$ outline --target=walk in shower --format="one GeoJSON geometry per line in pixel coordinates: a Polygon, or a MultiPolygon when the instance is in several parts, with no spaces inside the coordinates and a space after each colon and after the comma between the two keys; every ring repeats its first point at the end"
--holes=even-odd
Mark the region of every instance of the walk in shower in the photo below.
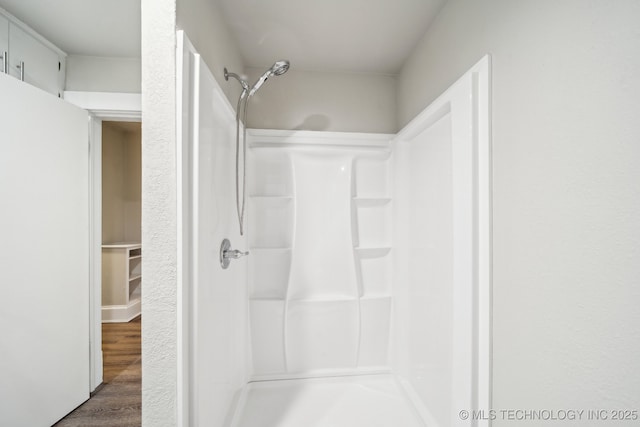
{"type": "Polygon", "coordinates": [[[240,234],[235,188],[236,137],[245,131],[236,127],[236,114],[210,70],[188,42],[182,39],[181,137],[184,156],[180,159],[182,230],[183,351],[181,392],[183,419],[193,426],[244,427],[476,426],[484,422],[460,418],[460,411],[488,408],[489,372],[489,283],[488,63],[486,57],[397,135],[246,129],[246,231],[240,234]],[[222,240],[250,255],[233,261],[225,270],[218,261],[222,240]]]}

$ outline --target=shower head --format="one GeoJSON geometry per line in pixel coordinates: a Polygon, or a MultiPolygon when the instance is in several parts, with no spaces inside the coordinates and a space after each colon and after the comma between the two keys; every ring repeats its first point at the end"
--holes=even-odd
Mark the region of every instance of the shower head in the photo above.
{"type": "Polygon", "coordinates": [[[274,63],[274,64],[270,70],[274,75],[278,76],[283,74],[289,70],[290,64],[288,60],[281,60],[274,63]]]}
{"type": "Polygon", "coordinates": [[[274,76],[279,76],[283,74],[289,70],[290,64],[288,60],[281,60],[274,63],[272,67],[265,72],[256,82],[251,89],[248,96],[251,97],[264,83],[269,77],[274,76]]]}

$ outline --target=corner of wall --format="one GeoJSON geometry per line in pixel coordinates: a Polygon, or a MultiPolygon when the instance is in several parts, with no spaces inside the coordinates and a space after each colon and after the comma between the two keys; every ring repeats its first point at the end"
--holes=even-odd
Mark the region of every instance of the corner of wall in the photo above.
{"type": "Polygon", "coordinates": [[[144,266],[145,280],[142,295],[142,351],[144,355],[142,366],[144,380],[142,386],[142,425],[162,427],[178,425],[177,415],[178,401],[177,392],[178,364],[177,360],[178,344],[177,317],[177,243],[176,108],[176,0],[141,0],[142,12],[142,121],[144,125],[142,135],[142,181],[144,197],[142,201],[142,244],[144,252],[144,266]]]}

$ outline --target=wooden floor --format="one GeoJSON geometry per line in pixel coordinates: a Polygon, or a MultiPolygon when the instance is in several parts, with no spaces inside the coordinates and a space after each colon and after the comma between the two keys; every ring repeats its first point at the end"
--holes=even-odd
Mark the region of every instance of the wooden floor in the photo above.
{"type": "Polygon", "coordinates": [[[102,325],[103,361],[104,366],[103,381],[103,386],[86,402],[57,423],[54,427],[141,427],[141,318],[139,317],[127,323],[107,323],[102,325]]]}

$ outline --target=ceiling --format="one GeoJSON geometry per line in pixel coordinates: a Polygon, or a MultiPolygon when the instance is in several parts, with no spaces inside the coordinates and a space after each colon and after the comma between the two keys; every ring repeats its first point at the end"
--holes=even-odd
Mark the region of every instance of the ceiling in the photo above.
{"type": "Polygon", "coordinates": [[[140,57],[141,31],[140,0],[0,0],[0,6],[28,25],[68,54],[96,56],[127,57],[140,57]]]}
{"type": "Polygon", "coordinates": [[[277,58],[289,59],[296,69],[312,70],[396,74],[424,33],[445,0],[215,0],[218,2],[239,47],[246,67],[269,67],[277,58]]]}
{"type": "MultiPolygon", "coordinates": [[[[295,68],[306,70],[395,74],[418,42],[445,0],[209,0],[217,3],[237,43],[246,66],[266,68],[279,58],[289,59],[295,68]]],[[[0,6],[33,28],[68,54],[96,56],[140,57],[140,0],[0,0],[0,6]]]]}

